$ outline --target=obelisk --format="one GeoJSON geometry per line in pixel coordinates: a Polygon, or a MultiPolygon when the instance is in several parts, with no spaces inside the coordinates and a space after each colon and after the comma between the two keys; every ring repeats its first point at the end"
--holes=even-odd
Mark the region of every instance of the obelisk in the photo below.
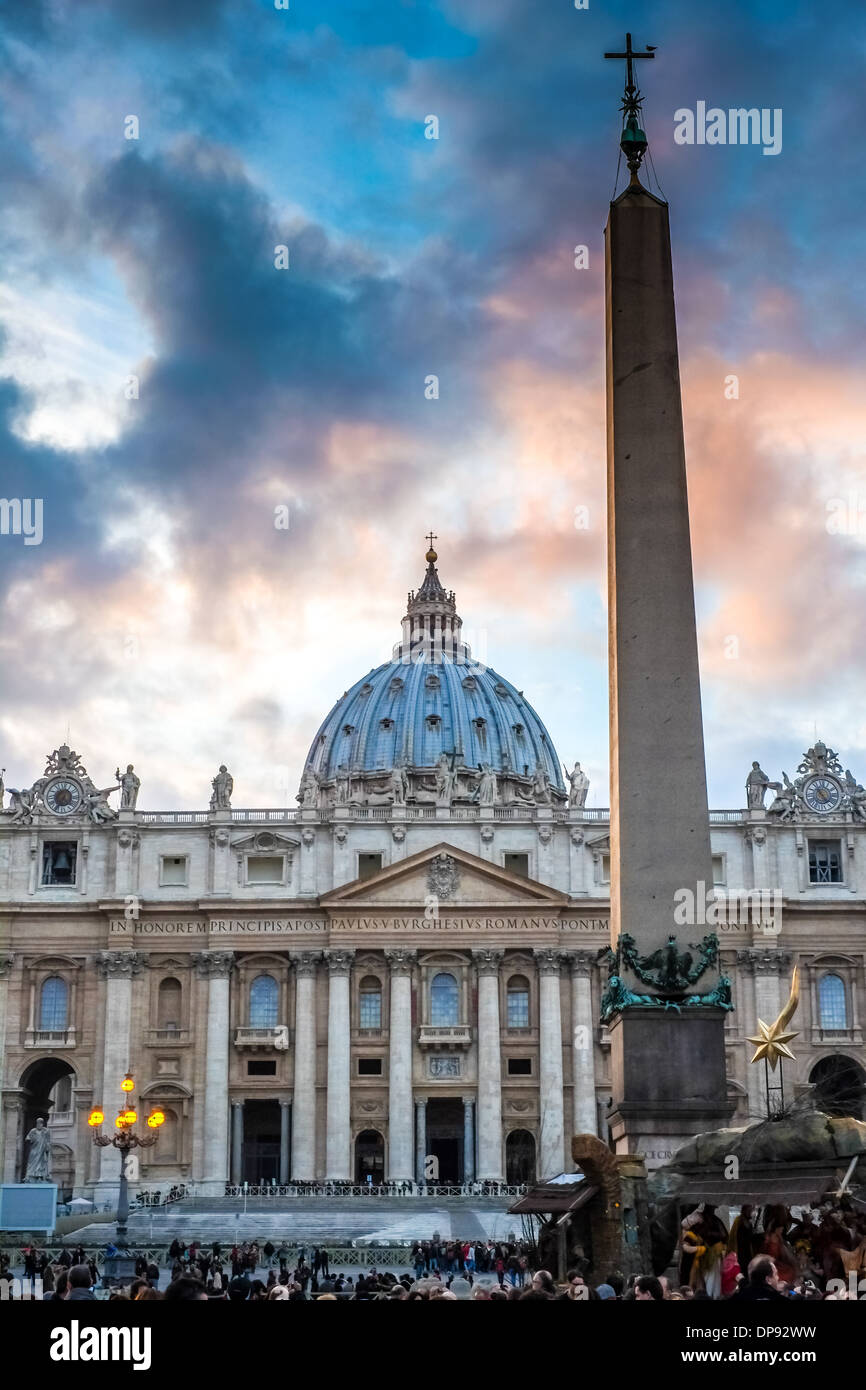
{"type": "Polygon", "coordinates": [[[653,1167],[693,1134],[723,1124],[734,1108],[726,1100],[723,1006],[726,984],[720,986],[714,929],[701,914],[713,885],[668,206],[641,184],[638,175],[647,140],[640,126],[641,96],[634,82],[632,59],[654,55],[633,53],[629,34],[626,53],[627,71],[622,145],[632,182],[610,205],[606,234],[607,449],[611,830],[611,979],[605,1003],[612,1044],[611,1130],[618,1153],[642,1152],[653,1167]],[[693,914],[682,889],[694,894],[693,914]]]}

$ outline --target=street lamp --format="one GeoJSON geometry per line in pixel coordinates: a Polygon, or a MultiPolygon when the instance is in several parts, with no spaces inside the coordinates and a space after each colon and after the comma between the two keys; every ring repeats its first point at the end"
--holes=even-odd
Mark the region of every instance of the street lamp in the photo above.
{"type": "MultiPolygon", "coordinates": [[[[105,1116],[101,1107],[94,1107],[90,1113],[88,1122],[93,1131],[93,1142],[100,1147],[114,1146],[121,1153],[120,1183],[116,1223],[116,1236],[115,1243],[119,1251],[126,1251],[128,1247],[127,1226],[129,1211],[128,1176],[128,1161],[131,1151],[135,1148],[152,1147],[157,1141],[159,1128],[165,1120],[165,1113],[158,1107],[154,1107],[147,1119],[147,1124],[153,1132],[148,1135],[138,1135],[133,1129],[139,1117],[134,1105],[125,1101],[119,1110],[114,1123],[116,1132],[112,1134],[102,1134],[101,1129],[105,1116]]],[[[127,1094],[133,1090],[135,1082],[131,1074],[127,1073],[120,1088],[127,1094]]]]}

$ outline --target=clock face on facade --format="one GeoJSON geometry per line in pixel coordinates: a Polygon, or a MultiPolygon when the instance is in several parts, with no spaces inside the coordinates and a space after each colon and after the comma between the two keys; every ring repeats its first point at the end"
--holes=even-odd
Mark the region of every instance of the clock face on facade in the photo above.
{"type": "Polygon", "coordinates": [[[65,816],[73,814],[80,809],[83,799],[81,788],[77,782],[67,778],[60,777],[51,781],[43,791],[43,800],[49,811],[58,816],[65,816]]]}
{"type": "Polygon", "coordinates": [[[819,814],[828,814],[838,809],[842,800],[842,790],[839,783],[834,779],[820,774],[809,779],[805,784],[802,791],[803,799],[810,810],[819,814]]]}

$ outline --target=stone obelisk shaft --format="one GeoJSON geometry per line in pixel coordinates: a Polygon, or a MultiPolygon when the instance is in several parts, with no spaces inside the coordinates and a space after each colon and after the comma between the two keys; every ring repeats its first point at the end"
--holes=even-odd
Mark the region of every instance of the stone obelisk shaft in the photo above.
{"type": "MultiPolygon", "coordinates": [[[[712,888],[712,875],[687,491],[668,213],[667,205],[634,182],[611,206],[606,235],[609,646],[611,785],[611,944],[627,932],[641,957],[663,953],[672,934],[680,951],[687,951],[706,931],[675,923],[676,893],[685,888],[698,897],[712,888]]],[[[651,1166],[689,1135],[722,1122],[726,1116],[723,1013],[714,1007],[672,1010],[626,1007],[611,1022],[613,1099],[611,1129],[619,1151],[644,1151],[651,1166]]],[[[653,986],[628,977],[631,990],[653,993],[653,986]]],[[[719,975],[710,970],[699,988],[712,988],[719,975]]]]}

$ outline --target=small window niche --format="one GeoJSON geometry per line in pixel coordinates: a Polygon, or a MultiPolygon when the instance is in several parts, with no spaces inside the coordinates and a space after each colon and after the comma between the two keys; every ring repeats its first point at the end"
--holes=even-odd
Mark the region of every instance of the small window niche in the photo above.
{"type": "Polygon", "coordinates": [[[169,856],[165,855],[160,857],[160,867],[159,880],[160,886],[188,886],[188,856],[169,856]]]}

